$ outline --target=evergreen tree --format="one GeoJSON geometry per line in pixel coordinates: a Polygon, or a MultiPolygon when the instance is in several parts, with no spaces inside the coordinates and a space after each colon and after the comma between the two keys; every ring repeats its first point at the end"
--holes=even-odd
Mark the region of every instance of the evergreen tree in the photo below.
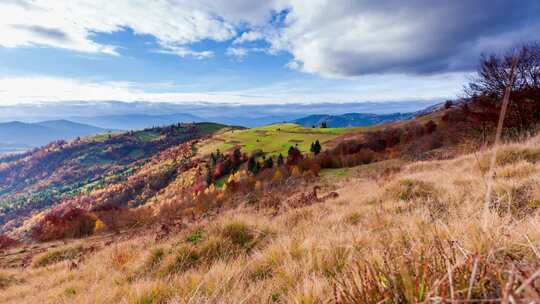
{"type": "Polygon", "coordinates": [[[207,175],[206,180],[208,187],[211,183],[212,185],[213,179],[213,167],[207,165],[207,175]]]}
{"type": "Polygon", "coordinates": [[[317,139],[315,143],[313,144],[312,145],[313,150],[310,152],[312,152],[316,155],[317,155],[321,152],[322,148],[318,139],[317,139]]]}
{"type": "Polygon", "coordinates": [[[215,166],[217,159],[216,155],[212,152],[210,155],[210,164],[212,167],[215,166]]]}
{"type": "Polygon", "coordinates": [[[242,155],[240,149],[241,148],[236,148],[233,153],[233,161],[235,165],[236,165],[241,162],[241,159],[242,155]]]}
{"type": "Polygon", "coordinates": [[[254,157],[250,157],[248,160],[248,171],[254,174],[256,174],[259,172],[260,166],[259,168],[259,163],[256,161],[254,157]]]}
{"type": "Polygon", "coordinates": [[[266,159],[265,164],[265,168],[272,168],[273,166],[273,161],[272,157],[268,157],[270,158],[266,159]]]}
{"type": "Polygon", "coordinates": [[[282,154],[280,153],[278,157],[277,164],[279,166],[285,165],[284,164],[284,159],[282,154]]]}

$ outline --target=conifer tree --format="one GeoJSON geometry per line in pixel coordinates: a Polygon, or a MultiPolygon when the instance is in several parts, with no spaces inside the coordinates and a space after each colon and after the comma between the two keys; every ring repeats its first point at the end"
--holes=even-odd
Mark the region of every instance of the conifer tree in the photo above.
{"type": "Polygon", "coordinates": [[[259,164],[255,159],[253,156],[248,159],[248,171],[254,174],[258,173],[259,169],[260,169],[259,164]]]}
{"type": "Polygon", "coordinates": [[[268,157],[270,158],[266,159],[265,164],[265,168],[272,168],[274,164],[273,161],[272,157],[268,157]]]}
{"type": "Polygon", "coordinates": [[[318,155],[321,151],[322,148],[318,139],[317,139],[315,143],[313,144],[311,152],[312,152],[316,155],[318,155]]]}
{"type": "Polygon", "coordinates": [[[279,166],[285,165],[284,164],[284,159],[282,154],[280,153],[278,157],[277,164],[279,166]]]}

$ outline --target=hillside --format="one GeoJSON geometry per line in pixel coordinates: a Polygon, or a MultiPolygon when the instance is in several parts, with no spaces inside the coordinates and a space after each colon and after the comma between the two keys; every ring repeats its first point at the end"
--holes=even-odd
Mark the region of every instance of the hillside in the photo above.
{"type": "Polygon", "coordinates": [[[323,122],[327,124],[327,127],[334,128],[356,127],[360,127],[373,125],[400,120],[409,119],[415,116],[415,113],[403,113],[381,114],[359,113],[346,113],[348,114],[336,115],[311,115],[291,121],[305,127],[319,127],[323,122]]]}
{"type": "MultiPolygon", "coordinates": [[[[339,176],[330,170],[318,184],[338,193],[339,197],[322,201],[313,198],[302,201],[303,191],[309,192],[312,185],[306,184],[277,193],[285,207],[277,213],[257,205],[241,205],[229,212],[214,213],[207,218],[170,227],[101,235],[66,245],[59,243],[44,244],[41,248],[48,251],[33,257],[33,266],[22,271],[2,270],[4,288],[0,302],[70,302],[83,303],[106,302],[155,303],[163,302],[198,303],[226,302],[269,303],[375,303],[387,301],[412,303],[440,299],[499,299],[508,289],[514,298],[529,302],[536,298],[537,283],[530,281],[539,265],[536,253],[539,242],[538,192],[540,141],[537,137],[526,142],[503,147],[498,165],[491,213],[486,229],[479,225],[483,206],[482,183],[490,151],[466,155],[452,160],[404,163],[384,163],[351,169],[345,176],[329,181],[328,176],[339,176]],[[116,246],[106,246],[114,240],[116,246]]],[[[6,263],[28,258],[28,252],[17,249],[9,252],[0,261],[6,263]]]]}
{"type": "Polygon", "coordinates": [[[17,150],[17,148],[21,149],[25,148],[38,147],[49,143],[56,140],[69,140],[74,138],[108,132],[110,130],[89,125],[77,123],[65,120],[53,120],[34,123],[26,123],[15,121],[14,122],[0,123],[0,148],[17,150]]]}
{"type": "Polygon", "coordinates": [[[310,145],[318,139],[325,148],[331,147],[326,145],[329,141],[345,134],[358,134],[361,129],[329,128],[307,128],[291,123],[284,123],[242,130],[228,130],[218,133],[210,139],[199,144],[201,154],[208,154],[216,150],[225,151],[229,151],[236,147],[240,147],[244,152],[251,153],[255,151],[260,151],[271,156],[286,155],[288,150],[291,146],[295,146],[303,152],[309,152],[310,145]]]}
{"type": "Polygon", "coordinates": [[[52,144],[35,152],[4,158],[0,170],[4,203],[4,234],[0,236],[0,276],[4,302],[40,302],[225,303],[408,303],[445,301],[496,302],[508,295],[528,303],[538,298],[538,267],[539,184],[540,138],[516,136],[523,130],[533,133],[537,124],[533,114],[528,120],[514,119],[522,108],[537,105],[518,101],[536,98],[537,91],[515,94],[516,105],[510,106],[502,138],[511,142],[498,150],[492,194],[485,209],[485,189],[492,151],[485,148],[492,140],[500,106],[483,96],[457,104],[449,104],[413,119],[360,128],[306,128],[291,123],[248,129],[212,124],[182,124],[52,144]],[[312,149],[315,142],[321,143],[320,150],[312,149]]]}
{"type": "MultiPolygon", "coordinates": [[[[280,185],[282,180],[291,180],[288,184],[300,182],[304,178],[316,178],[321,169],[347,168],[397,158],[408,160],[450,157],[464,151],[474,149],[478,139],[470,129],[477,125],[477,121],[461,108],[447,108],[413,119],[365,128],[305,128],[295,124],[279,124],[250,129],[203,123],[177,125],[83,138],[69,142],[56,142],[35,151],[0,159],[0,222],[3,232],[17,239],[39,241],[91,235],[97,222],[103,222],[108,231],[155,221],[152,217],[159,216],[164,205],[186,202],[177,212],[200,212],[200,206],[214,205],[214,193],[208,197],[199,194],[215,188],[228,190],[219,199],[224,206],[235,206],[239,195],[252,195],[253,191],[266,183],[280,185]],[[315,154],[312,146],[320,142],[319,150],[315,154]]],[[[263,199],[255,196],[254,201],[263,199]]]]}
{"type": "MultiPolygon", "coordinates": [[[[112,134],[106,134],[83,138],[68,142],[64,141],[54,142],[42,148],[18,155],[0,158],[0,231],[10,231],[22,225],[31,215],[76,199],[78,205],[84,204],[85,198],[89,200],[91,194],[108,187],[117,187],[137,178],[141,179],[136,189],[130,187],[130,196],[124,193],[124,199],[130,197],[134,199],[144,191],[153,193],[166,185],[175,174],[175,170],[183,164],[173,162],[175,156],[189,161],[193,142],[211,134],[224,126],[216,124],[202,123],[193,125],[177,125],[161,128],[146,129],[141,131],[112,134]],[[149,189],[143,186],[149,181],[140,178],[152,176],[152,172],[143,170],[157,169],[154,175],[164,179],[149,189]],[[158,159],[162,153],[169,155],[168,163],[159,163],[152,168],[152,160],[158,159]],[[164,166],[163,170],[158,170],[160,165],[164,166]]],[[[90,208],[100,203],[92,199],[86,206],[90,208]]],[[[47,125],[59,125],[55,122],[47,125]]]]}

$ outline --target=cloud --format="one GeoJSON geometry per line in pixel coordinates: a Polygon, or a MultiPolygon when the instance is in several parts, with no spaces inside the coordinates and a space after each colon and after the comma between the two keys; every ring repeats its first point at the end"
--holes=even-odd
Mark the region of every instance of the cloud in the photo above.
{"type": "Polygon", "coordinates": [[[240,44],[246,42],[251,42],[264,39],[264,35],[259,32],[254,31],[250,31],[248,32],[244,32],[233,41],[233,44],[240,44]]]}
{"type": "Polygon", "coordinates": [[[226,52],[227,55],[233,57],[234,57],[238,60],[242,60],[248,54],[248,50],[246,48],[234,47],[229,47],[226,52]]]}
{"type": "Polygon", "coordinates": [[[368,74],[387,73],[406,73],[423,74],[469,70],[473,68],[481,52],[497,50],[508,47],[517,42],[537,37],[537,31],[540,26],[540,2],[532,0],[518,1],[492,0],[470,1],[466,0],[444,1],[414,0],[405,2],[396,0],[364,0],[358,1],[336,0],[334,1],[318,1],[307,3],[303,1],[291,1],[289,11],[285,19],[284,26],[277,35],[268,37],[274,48],[290,52],[294,58],[292,66],[306,72],[327,76],[348,77],[368,74]]]}
{"type": "MultiPolygon", "coordinates": [[[[180,0],[144,1],[120,0],[75,0],[67,1],[45,0],[11,0],[0,3],[0,46],[11,47],[42,45],[86,52],[117,54],[115,46],[100,44],[92,40],[93,33],[109,33],[129,28],[136,34],[146,34],[154,36],[162,52],[184,57],[209,58],[212,50],[193,51],[190,45],[205,39],[237,45],[258,40],[265,40],[270,46],[270,53],[287,52],[293,57],[289,66],[304,72],[331,77],[353,77],[364,75],[387,73],[429,74],[472,70],[480,53],[507,48],[515,43],[538,38],[540,23],[540,2],[536,0],[511,1],[507,0],[456,0],[450,1],[412,0],[404,2],[400,0],[282,0],[253,1],[249,0],[202,0],[198,1],[180,0]]],[[[230,54],[240,54],[239,47],[230,54]]]]}
{"type": "Polygon", "coordinates": [[[27,31],[34,35],[39,36],[43,38],[59,42],[65,42],[69,41],[68,35],[62,31],[58,29],[44,27],[36,25],[13,25],[14,28],[20,30],[27,31]]]}
{"type": "Polygon", "coordinates": [[[194,57],[197,59],[201,59],[210,58],[214,56],[214,52],[210,51],[195,51],[191,49],[185,47],[179,46],[169,45],[163,46],[163,49],[157,50],[156,51],[156,52],[165,54],[169,54],[176,55],[182,57],[194,57]]]}
{"type": "Polygon", "coordinates": [[[204,51],[198,52],[190,51],[187,45],[206,39],[217,41],[225,41],[236,36],[235,26],[221,17],[202,3],[184,0],[180,1],[143,1],[117,0],[113,1],[97,0],[73,0],[69,1],[41,0],[27,2],[13,1],[0,3],[0,46],[7,47],[16,47],[37,45],[69,49],[82,52],[103,53],[113,54],[116,47],[97,43],[92,40],[93,33],[110,33],[128,28],[132,29],[135,34],[148,34],[154,36],[158,44],[165,50],[181,56],[209,57],[210,53],[204,51]]]}
{"type": "Polygon", "coordinates": [[[246,89],[222,91],[211,90],[187,91],[182,86],[169,83],[104,82],[44,76],[22,77],[8,77],[0,78],[0,105],[42,102],[75,101],[93,101],[114,100],[130,102],[137,101],[191,103],[201,102],[254,104],[263,103],[303,102],[304,103],[377,101],[424,100],[440,100],[453,97],[460,91],[461,85],[467,78],[469,74],[465,73],[449,73],[440,75],[424,76],[410,76],[397,74],[387,75],[375,75],[365,76],[360,83],[358,80],[295,80],[271,83],[265,86],[246,89]],[[394,90],[399,86],[401,90],[394,90]]]}

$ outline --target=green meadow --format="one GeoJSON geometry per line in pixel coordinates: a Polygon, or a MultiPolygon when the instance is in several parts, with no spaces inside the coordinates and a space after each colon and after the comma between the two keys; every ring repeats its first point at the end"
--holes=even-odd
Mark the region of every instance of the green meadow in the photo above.
{"type": "Polygon", "coordinates": [[[291,123],[285,124],[278,124],[249,129],[239,130],[228,130],[214,136],[206,146],[202,154],[206,154],[217,150],[226,151],[238,146],[245,152],[251,152],[259,150],[270,155],[286,154],[290,146],[297,146],[302,152],[309,152],[311,144],[318,139],[323,148],[327,148],[329,141],[337,137],[346,134],[356,132],[363,128],[307,128],[291,123]]]}

